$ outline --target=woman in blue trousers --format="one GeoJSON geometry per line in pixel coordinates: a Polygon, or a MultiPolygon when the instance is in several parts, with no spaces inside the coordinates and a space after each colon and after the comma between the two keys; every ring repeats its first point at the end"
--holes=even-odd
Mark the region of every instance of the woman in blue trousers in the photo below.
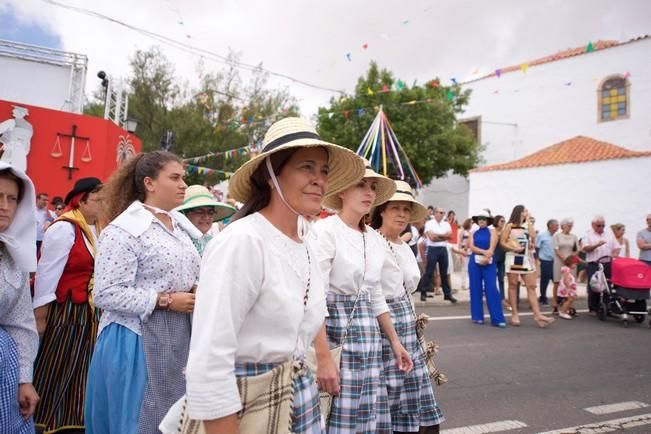
{"type": "Polygon", "coordinates": [[[492,325],[503,329],[506,325],[501,304],[501,297],[496,284],[496,265],[493,256],[498,241],[498,237],[494,229],[489,227],[493,220],[484,210],[471,218],[480,227],[471,234],[469,246],[472,252],[468,267],[470,286],[470,296],[471,318],[475,324],[484,324],[483,294],[485,294],[492,325]]]}

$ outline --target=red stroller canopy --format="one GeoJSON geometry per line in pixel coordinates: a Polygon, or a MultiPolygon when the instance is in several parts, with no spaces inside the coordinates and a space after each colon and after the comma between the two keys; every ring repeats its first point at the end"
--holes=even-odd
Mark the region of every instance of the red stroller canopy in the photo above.
{"type": "Polygon", "coordinates": [[[643,262],[633,258],[614,258],[612,262],[612,267],[611,282],[615,285],[626,288],[635,289],[640,289],[649,290],[651,287],[651,266],[650,266],[643,262]]]}

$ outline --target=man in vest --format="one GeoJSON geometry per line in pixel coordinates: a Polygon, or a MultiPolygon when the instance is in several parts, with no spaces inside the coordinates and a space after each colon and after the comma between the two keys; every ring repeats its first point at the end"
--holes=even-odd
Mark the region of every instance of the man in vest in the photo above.
{"type": "Polygon", "coordinates": [[[87,371],[96,340],[99,312],[95,310],[92,301],[94,261],[99,230],[97,224],[101,209],[101,181],[96,178],[82,178],[76,182],[73,189],[65,198],[66,211],[54,221],[45,233],[35,279],[34,307],[41,343],[34,370],[34,384],[42,397],[34,416],[35,423],[47,432],[66,427],[63,433],[84,432],[84,402],[87,371]]]}

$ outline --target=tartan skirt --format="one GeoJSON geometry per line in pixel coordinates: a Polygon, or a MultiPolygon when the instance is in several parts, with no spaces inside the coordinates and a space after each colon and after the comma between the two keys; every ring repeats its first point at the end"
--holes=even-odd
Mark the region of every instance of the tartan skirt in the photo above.
{"type": "MultiPolygon", "coordinates": [[[[359,433],[392,433],[387,392],[383,376],[382,361],[382,343],[380,331],[376,316],[373,312],[369,294],[361,294],[342,352],[340,372],[340,393],[333,400],[330,416],[327,422],[327,430],[328,434],[359,433]]],[[[326,319],[326,330],[330,346],[340,346],[356,297],[329,293],[327,297],[327,304],[329,315],[326,319]]]]}
{"type": "Polygon", "coordinates": [[[417,339],[415,322],[410,306],[411,300],[407,295],[393,299],[387,299],[394,327],[402,344],[412,357],[414,365],[413,372],[406,374],[397,368],[393,352],[387,338],[383,335],[382,344],[384,370],[391,414],[392,427],[394,431],[409,432],[417,432],[421,426],[428,426],[439,425],[445,420],[435,398],[432,383],[429,378],[422,351],[417,339]]]}
{"type": "MultiPolygon", "coordinates": [[[[321,419],[319,395],[317,387],[311,372],[306,368],[306,374],[295,376],[294,381],[295,394],[294,397],[291,432],[297,434],[323,434],[321,419]]],[[[259,375],[274,369],[279,363],[235,363],[235,375],[239,377],[246,377],[259,375]]]]}
{"type": "Polygon", "coordinates": [[[34,433],[34,426],[31,417],[28,421],[24,421],[19,411],[18,395],[19,379],[19,360],[17,347],[13,338],[0,326],[0,433],[5,433],[28,434],[34,433]]]}
{"type": "Polygon", "coordinates": [[[93,310],[88,303],[76,304],[69,299],[62,303],[54,302],[49,304],[46,328],[42,338],[34,370],[34,386],[41,397],[34,416],[36,426],[44,429],[45,434],[63,428],[71,428],[84,429],[84,409],[87,375],[96,341],[100,314],[99,309],[93,310]]]}

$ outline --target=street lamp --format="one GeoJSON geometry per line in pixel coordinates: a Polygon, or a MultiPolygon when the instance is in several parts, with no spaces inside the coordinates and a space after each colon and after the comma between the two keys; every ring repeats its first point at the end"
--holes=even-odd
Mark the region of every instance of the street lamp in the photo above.
{"type": "Polygon", "coordinates": [[[138,121],[135,119],[131,118],[127,118],[124,126],[127,131],[132,134],[136,131],[138,125],[138,121]]]}

